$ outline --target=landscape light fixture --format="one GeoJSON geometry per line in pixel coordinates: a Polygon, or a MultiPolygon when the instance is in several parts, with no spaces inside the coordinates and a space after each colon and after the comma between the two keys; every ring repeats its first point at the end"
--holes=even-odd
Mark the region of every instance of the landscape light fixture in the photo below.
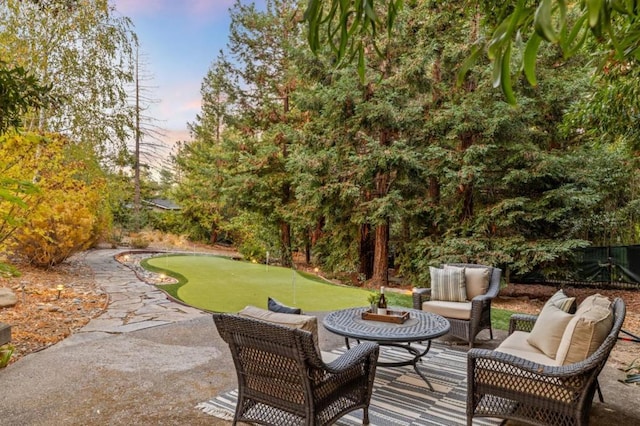
{"type": "Polygon", "coordinates": [[[58,284],[56,288],[57,292],[57,299],[60,299],[61,295],[61,293],[64,289],[64,285],[60,284],[58,284]]]}

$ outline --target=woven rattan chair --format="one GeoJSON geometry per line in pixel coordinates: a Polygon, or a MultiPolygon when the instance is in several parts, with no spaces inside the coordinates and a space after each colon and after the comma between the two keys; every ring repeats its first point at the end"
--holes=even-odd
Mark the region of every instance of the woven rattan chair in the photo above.
{"type": "MultiPolygon", "coordinates": [[[[469,268],[487,268],[491,271],[489,287],[484,295],[476,296],[471,301],[471,314],[469,320],[451,318],[447,318],[450,323],[450,334],[456,337],[463,339],[469,343],[469,348],[473,348],[475,338],[481,330],[488,329],[490,334],[490,338],[493,339],[493,335],[491,321],[491,302],[498,294],[500,287],[500,282],[502,273],[501,269],[483,265],[455,263],[449,265],[453,266],[469,268]]],[[[424,302],[430,299],[431,293],[431,288],[416,288],[413,292],[413,309],[422,310],[424,302]]]]}
{"type": "MultiPolygon", "coordinates": [[[[590,411],[595,391],[598,390],[600,402],[604,402],[597,379],[615,344],[625,316],[625,306],[621,298],[616,298],[612,306],[614,322],[611,330],[604,341],[594,353],[582,362],[560,366],[543,365],[501,352],[477,349],[469,350],[468,357],[467,425],[471,425],[473,417],[494,417],[504,419],[510,419],[534,425],[546,425],[563,426],[588,425],[590,411]]],[[[536,316],[518,314],[511,317],[509,333],[516,331],[532,331],[536,316]]]]}
{"type": "Polygon", "coordinates": [[[363,424],[369,424],[368,408],[371,396],[379,349],[376,343],[361,343],[326,365],[321,358],[311,332],[229,314],[213,314],[214,321],[221,336],[229,346],[236,368],[238,383],[238,400],[233,423],[244,422],[271,425],[325,425],[333,423],[340,417],[354,410],[363,409],[363,424]]]}

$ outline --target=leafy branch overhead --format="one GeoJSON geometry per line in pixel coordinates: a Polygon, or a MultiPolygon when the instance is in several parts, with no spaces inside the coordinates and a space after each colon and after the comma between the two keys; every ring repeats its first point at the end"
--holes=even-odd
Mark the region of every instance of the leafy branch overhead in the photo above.
{"type": "MultiPolygon", "coordinates": [[[[468,71],[483,53],[493,62],[492,85],[500,88],[509,103],[516,104],[512,78],[522,71],[530,85],[537,85],[536,70],[539,47],[543,41],[560,46],[565,59],[575,55],[590,37],[601,47],[600,54],[602,63],[640,60],[640,6],[636,0],[585,0],[581,1],[551,0],[517,0],[508,2],[487,0],[480,2],[469,2],[469,7],[480,6],[489,18],[486,22],[488,38],[479,37],[472,47],[469,56],[459,67],[458,84],[462,83],[468,71]]],[[[396,17],[403,4],[403,0],[309,0],[305,16],[308,27],[308,44],[315,53],[324,44],[329,45],[342,64],[358,58],[358,74],[364,79],[366,61],[364,45],[366,39],[374,45],[382,22],[386,22],[386,30],[391,35],[396,17]]]]}
{"type": "Polygon", "coordinates": [[[357,0],[353,1],[343,0],[309,0],[304,18],[308,23],[308,41],[312,51],[317,52],[324,40],[322,29],[326,28],[327,42],[336,53],[341,62],[352,62],[357,55],[359,76],[364,80],[365,60],[365,47],[364,40],[370,35],[374,48],[377,33],[381,23],[379,14],[376,10],[376,5],[384,5],[386,12],[386,27],[390,36],[397,15],[403,4],[403,0],[357,0]]]}
{"type": "Polygon", "coordinates": [[[29,73],[22,67],[9,66],[6,62],[0,60],[0,133],[4,133],[8,129],[13,127],[16,128],[22,125],[22,116],[32,109],[37,109],[47,104],[50,100],[49,93],[51,89],[51,85],[42,85],[35,76],[29,73]]]}

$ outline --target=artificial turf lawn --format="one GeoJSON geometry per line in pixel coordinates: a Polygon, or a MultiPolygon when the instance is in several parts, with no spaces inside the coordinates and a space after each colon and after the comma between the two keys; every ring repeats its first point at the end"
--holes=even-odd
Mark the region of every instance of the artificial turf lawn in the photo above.
{"type": "MultiPolygon", "coordinates": [[[[193,255],[172,255],[149,258],[143,261],[142,265],[157,272],[164,272],[179,279],[179,284],[160,286],[169,293],[190,305],[204,310],[222,312],[236,312],[248,305],[258,306],[266,309],[267,297],[273,297],[283,303],[301,308],[305,311],[327,311],[356,306],[366,306],[369,291],[351,287],[336,286],[314,276],[285,268],[255,264],[215,256],[193,255]]],[[[495,329],[507,330],[510,316],[516,312],[492,308],[492,324],[495,329]]],[[[387,294],[389,305],[412,308],[411,295],[391,292],[387,294]]]]}
{"type": "Polygon", "coordinates": [[[301,308],[304,311],[326,311],[359,306],[366,306],[369,291],[352,287],[333,285],[319,278],[287,268],[252,263],[214,256],[190,255],[172,255],[146,259],[142,266],[148,265],[154,270],[164,271],[169,275],[177,277],[181,282],[174,291],[179,299],[192,306],[210,311],[223,312],[236,312],[248,305],[266,308],[268,297],[272,297],[285,304],[301,308]]]}

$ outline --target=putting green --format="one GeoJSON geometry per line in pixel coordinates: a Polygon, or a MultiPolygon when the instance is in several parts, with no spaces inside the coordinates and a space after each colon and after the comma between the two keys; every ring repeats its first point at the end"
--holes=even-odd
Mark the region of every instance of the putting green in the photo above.
{"type": "Polygon", "coordinates": [[[266,308],[268,297],[272,297],[287,305],[299,307],[304,311],[327,311],[358,306],[366,306],[369,291],[356,288],[334,285],[316,277],[286,268],[251,263],[222,257],[197,255],[171,255],[146,259],[146,263],[155,269],[166,271],[168,275],[180,276],[181,284],[177,290],[177,298],[192,306],[210,311],[223,312],[236,312],[248,305],[266,308]]]}

